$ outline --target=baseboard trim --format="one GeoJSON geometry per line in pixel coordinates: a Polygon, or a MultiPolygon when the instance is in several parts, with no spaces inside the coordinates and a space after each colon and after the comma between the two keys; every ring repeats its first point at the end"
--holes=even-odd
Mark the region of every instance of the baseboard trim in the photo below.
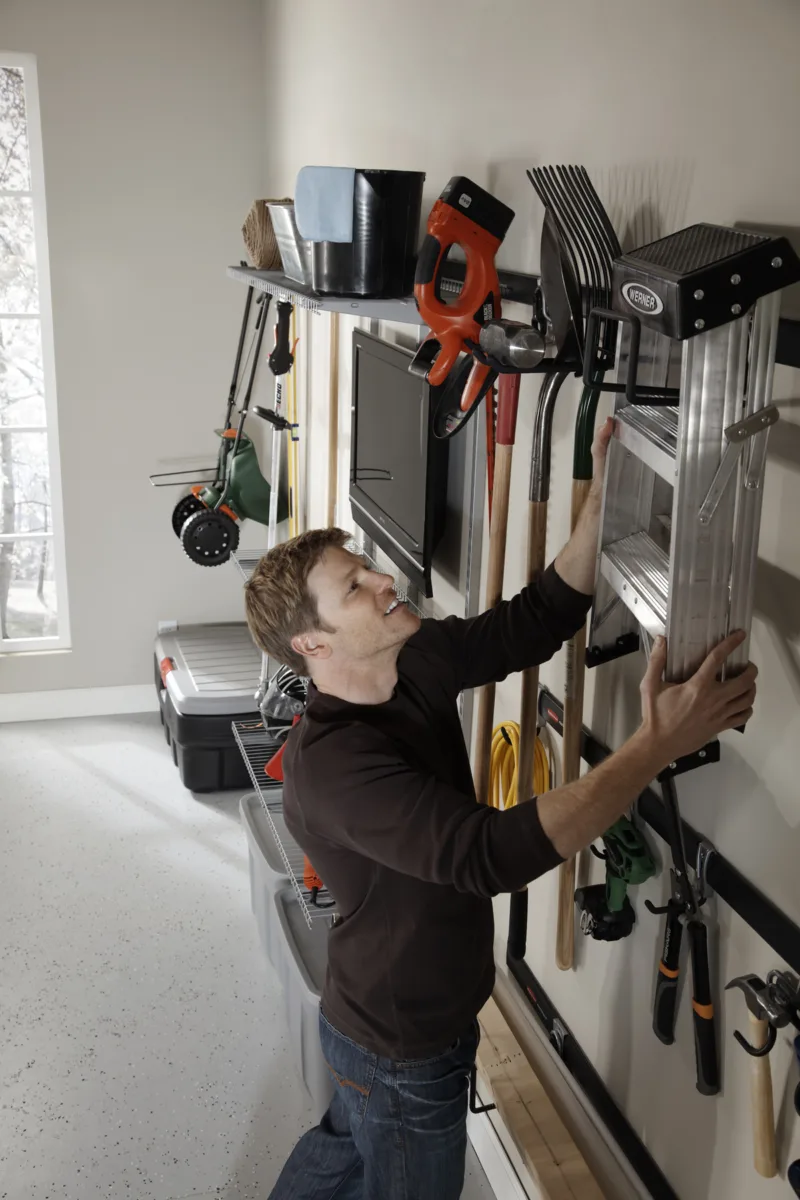
{"type": "Polygon", "coordinates": [[[99,688],[74,689],[34,692],[0,693],[0,723],[114,715],[158,711],[158,700],[154,686],[150,684],[114,686],[99,688]]]}
{"type": "Polygon", "coordinates": [[[469,1111],[467,1121],[467,1129],[471,1144],[497,1200],[534,1200],[542,1194],[537,1190],[527,1191],[510,1160],[508,1152],[491,1120],[487,1114],[476,1115],[469,1111]]]}

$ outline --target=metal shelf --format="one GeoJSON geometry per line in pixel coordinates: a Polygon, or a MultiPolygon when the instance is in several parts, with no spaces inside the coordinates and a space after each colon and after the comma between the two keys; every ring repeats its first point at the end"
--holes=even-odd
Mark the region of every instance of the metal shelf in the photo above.
{"type": "Polygon", "coordinates": [[[310,287],[290,279],[279,271],[266,271],[248,267],[231,266],[227,268],[227,276],[281,299],[287,300],[296,306],[314,311],[331,311],[355,316],[424,326],[413,297],[390,299],[374,299],[316,294],[310,287]]]}
{"type": "MultiPolygon", "coordinates": [[[[245,283],[253,283],[255,288],[313,311],[335,311],[352,315],[424,326],[412,297],[389,300],[379,300],[324,296],[316,293],[311,288],[290,279],[279,271],[262,271],[248,267],[231,266],[226,269],[229,277],[245,283]]],[[[533,303],[539,277],[521,272],[514,272],[498,268],[501,295],[504,300],[529,305],[533,303]]],[[[800,319],[785,317],[779,320],[776,354],[776,363],[800,368],[800,319]]],[[[464,277],[463,263],[447,263],[446,278],[442,280],[441,290],[457,295],[464,277]]]]}
{"type": "Polygon", "coordinates": [[[268,735],[261,721],[232,722],[232,729],[255,788],[261,800],[272,834],[281,856],[287,874],[291,881],[305,919],[310,929],[314,920],[331,919],[336,913],[331,895],[326,888],[320,889],[314,902],[311,890],[304,886],[304,855],[300,847],[288,836],[279,834],[273,815],[282,812],[282,787],[266,774],[265,767],[280,747],[280,743],[268,735]]]}

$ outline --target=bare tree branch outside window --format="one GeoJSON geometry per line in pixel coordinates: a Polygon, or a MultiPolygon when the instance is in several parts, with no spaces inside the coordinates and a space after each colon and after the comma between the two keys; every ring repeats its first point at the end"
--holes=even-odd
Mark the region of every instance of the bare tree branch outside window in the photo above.
{"type": "Polygon", "coordinates": [[[31,172],[24,75],[21,68],[0,65],[0,640],[51,637],[59,633],[53,565],[51,493],[47,442],[42,345],[31,172]]]}

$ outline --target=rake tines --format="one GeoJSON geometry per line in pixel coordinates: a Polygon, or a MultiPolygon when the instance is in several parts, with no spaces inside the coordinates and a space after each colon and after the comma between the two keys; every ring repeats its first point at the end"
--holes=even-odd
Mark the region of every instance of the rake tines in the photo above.
{"type": "Polygon", "coordinates": [[[538,167],[528,171],[528,176],[541,201],[554,217],[565,249],[577,277],[582,284],[584,315],[593,307],[607,307],[610,301],[612,261],[621,251],[614,229],[584,167],[571,166],[538,167]]]}

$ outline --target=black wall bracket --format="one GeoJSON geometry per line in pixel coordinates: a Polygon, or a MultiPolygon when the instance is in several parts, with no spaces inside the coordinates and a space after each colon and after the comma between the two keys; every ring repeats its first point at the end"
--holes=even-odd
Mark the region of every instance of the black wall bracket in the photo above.
{"type": "MultiPolygon", "coordinates": [[[[717,851],[707,859],[706,876],[707,884],[731,908],[795,971],[800,973],[800,928],[722,855],[717,851]]],[[[639,797],[638,814],[664,841],[668,841],[667,825],[663,803],[654,791],[648,787],[639,797]]],[[[563,728],[563,705],[547,688],[540,688],[539,717],[556,730],[563,728]]],[[[611,754],[609,750],[584,727],[582,735],[582,756],[589,766],[596,766],[611,754]]],[[[699,848],[708,840],[684,820],[682,824],[687,858],[691,862],[696,861],[699,848]]]]}
{"type": "MultiPolygon", "coordinates": [[[[509,271],[499,268],[498,273],[502,298],[507,301],[534,306],[540,281],[538,276],[521,272],[509,271]]],[[[776,363],[800,369],[800,320],[789,318],[780,318],[778,328],[776,351],[776,363]]],[[[448,262],[444,275],[455,284],[461,283],[465,277],[465,265],[458,262],[448,262]]]]}
{"type": "MultiPolygon", "coordinates": [[[[507,966],[563,1062],[599,1115],[654,1200],[680,1200],[667,1178],[617,1105],[599,1074],[563,1020],[525,960],[527,940],[528,899],[526,891],[511,894],[507,954],[507,966]]],[[[800,974],[800,929],[716,850],[712,850],[707,840],[686,822],[681,822],[688,861],[700,863],[703,880],[724,901],[784,960],[800,974]]],[[[650,787],[639,796],[638,814],[664,841],[668,841],[667,822],[663,802],[650,787]]],[[[539,714],[542,721],[558,732],[563,732],[563,703],[542,686],[539,696],[539,714]]],[[[589,766],[597,766],[611,751],[584,727],[582,734],[582,756],[589,766]]]]}

